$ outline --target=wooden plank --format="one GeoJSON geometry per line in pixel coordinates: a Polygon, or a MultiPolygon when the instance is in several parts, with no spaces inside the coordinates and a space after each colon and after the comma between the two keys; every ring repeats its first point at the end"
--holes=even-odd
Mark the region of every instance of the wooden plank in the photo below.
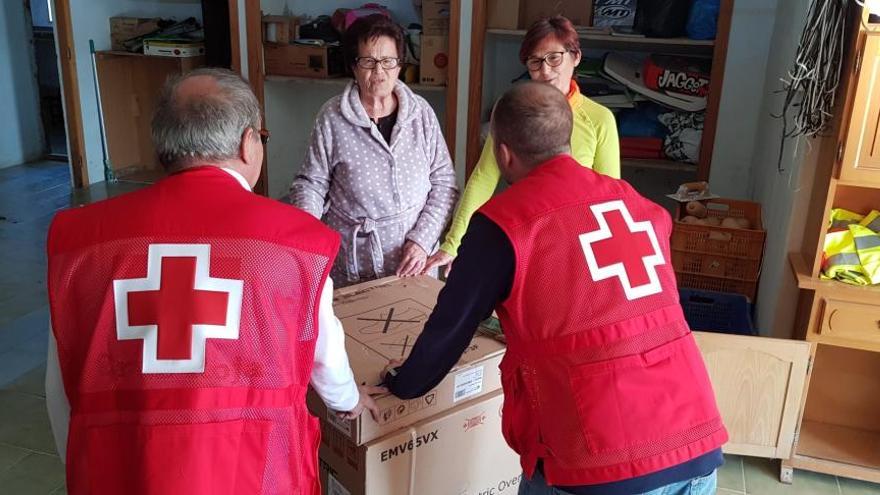
{"type": "Polygon", "coordinates": [[[466,170],[466,177],[469,177],[476,165],[481,152],[480,145],[480,140],[482,109],[483,72],[484,68],[485,46],[487,18],[487,0],[473,0],[471,53],[469,84],[467,137],[466,170]]]}
{"type": "Polygon", "coordinates": [[[725,70],[734,0],[722,0],[718,20],[716,39],[713,55],[713,60],[710,78],[710,86],[701,145],[697,176],[699,181],[708,181],[718,124],[718,117],[724,81],[725,70]]]}
{"type": "MultiPolygon", "coordinates": [[[[592,42],[592,46],[600,45],[608,47],[616,47],[621,50],[656,51],[663,51],[672,48],[680,48],[676,52],[690,53],[711,54],[716,42],[715,40],[695,40],[683,37],[671,38],[629,37],[579,32],[579,39],[592,42]]],[[[489,28],[486,33],[498,36],[524,37],[527,31],[495,28],[489,28]]]]}
{"type": "Polygon", "coordinates": [[[449,53],[449,61],[447,79],[447,85],[445,119],[445,136],[448,149],[454,160],[456,143],[458,89],[459,71],[459,56],[461,25],[461,0],[451,0],[450,5],[450,25],[448,49],[449,53]]]}
{"type": "Polygon", "coordinates": [[[231,70],[237,73],[241,73],[240,33],[239,13],[238,6],[238,0],[228,0],[229,10],[230,38],[231,62],[231,70]]]}
{"type": "Polygon", "coordinates": [[[880,470],[870,467],[866,467],[849,464],[836,461],[800,455],[797,455],[785,462],[792,468],[806,470],[830,475],[876,483],[880,483],[880,470]]]}
{"type": "Polygon", "coordinates": [[[55,24],[58,41],[58,54],[61,73],[66,129],[69,146],[68,152],[74,188],[83,188],[89,185],[88,171],[86,162],[81,105],[79,95],[79,86],[77,80],[77,67],[74,48],[73,33],[70,10],[70,0],[54,0],[55,24]]]}
{"type": "Polygon", "coordinates": [[[873,469],[880,470],[880,432],[857,429],[839,425],[804,420],[798,445],[798,456],[804,456],[873,469]]]}
{"type": "MultiPolygon", "coordinates": [[[[312,78],[297,76],[266,75],[263,81],[315,84],[342,87],[346,86],[352,79],[347,77],[321,78],[312,78]]],[[[448,92],[448,86],[427,85],[419,84],[407,84],[408,88],[415,92],[448,92]]]]}
{"type": "Polygon", "coordinates": [[[641,159],[621,158],[621,167],[649,169],[664,170],[684,172],[696,172],[698,167],[694,164],[665,159],[641,159]]]}
{"type": "MultiPolygon", "coordinates": [[[[265,102],[263,56],[262,33],[262,14],[259,1],[246,1],[244,24],[246,29],[248,72],[248,80],[260,104],[262,114],[265,116],[265,102]]],[[[265,151],[259,179],[254,187],[254,192],[264,195],[268,195],[268,175],[267,154],[265,151]]],[[[234,21],[230,19],[230,25],[239,23],[237,16],[234,21]]]]}

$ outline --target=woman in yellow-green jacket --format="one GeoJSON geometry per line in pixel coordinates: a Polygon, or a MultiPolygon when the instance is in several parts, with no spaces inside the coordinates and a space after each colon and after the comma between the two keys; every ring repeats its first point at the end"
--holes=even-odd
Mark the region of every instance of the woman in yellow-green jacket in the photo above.
{"type": "MultiPolygon", "coordinates": [[[[574,71],[582,58],[578,34],[568,19],[558,16],[538,21],[527,31],[520,49],[520,60],[527,68],[532,80],[547,82],[566,94],[573,111],[573,125],[571,144],[573,157],[584,166],[606,175],[616,178],[620,178],[620,149],[615,119],[610,110],[582,95],[573,77],[574,71]]],[[[500,179],[500,173],[493,151],[493,145],[489,136],[483,148],[480,158],[467,183],[450,228],[439,251],[429,258],[424,271],[446,265],[451,266],[472,215],[491,198],[500,179]]]]}

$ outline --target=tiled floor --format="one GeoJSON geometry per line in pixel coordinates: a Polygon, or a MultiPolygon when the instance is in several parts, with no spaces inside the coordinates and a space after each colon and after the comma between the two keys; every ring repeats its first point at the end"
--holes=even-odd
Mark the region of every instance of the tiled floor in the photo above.
{"type": "MultiPolygon", "coordinates": [[[[65,493],[63,466],[56,455],[46,412],[43,386],[48,317],[45,295],[45,265],[44,242],[47,228],[53,214],[71,203],[81,204],[142,187],[137,184],[125,183],[93,186],[90,190],[71,195],[66,164],[43,162],[0,170],[0,255],[5,260],[0,266],[0,494],[31,495],[65,493]]],[[[778,462],[760,459],[729,456],[719,475],[719,495],[770,495],[781,494],[804,495],[880,495],[880,486],[806,472],[796,471],[793,486],[778,483],[778,462]]]]}

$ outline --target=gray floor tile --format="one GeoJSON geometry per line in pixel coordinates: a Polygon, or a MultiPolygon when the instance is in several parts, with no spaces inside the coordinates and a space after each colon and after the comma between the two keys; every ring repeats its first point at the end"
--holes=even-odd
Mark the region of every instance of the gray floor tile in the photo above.
{"type": "Polygon", "coordinates": [[[36,495],[44,494],[48,495],[63,485],[65,477],[63,465],[57,456],[31,453],[19,462],[0,474],[0,485],[4,493],[36,495]]]}
{"type": "Polygon", "coordinates": [[[842,495],[880,495],[880,484],[871,483],[843,478],[839,478],[842,495]]]}
{"type": "Polygon", "coordinates": [[[48,454],[56,454],[56,449],[49,422],[44,398],[24,393],[5,390],[0,390],[0,443],[48,454]]]}
{"type": "Polygon", "coordinates": [[[27,373],[14,382],[5,387],[7,389],[11,391],[20,392],[45,398],[45,365],[38,367],[27,373]]]}
{"type": "Polygon", "coordinates": [[[795,471],[793,485],[782,484],[779,480],[779,461],[759,458],[743,457],[746,486],[746,492],[750,495],[775,495],[779,494],[806,495],[839,495],[840,491],[835,477],[806,471],[795,471]]]}
{"type": "Polygon", "coordinates": [[[745,495],[745,493],[744,492],[725,489],[720,487],[717,491],[717,495],[745,495]]]}
{"type": "Polygon", "coordinates": [[[30,453],[30,451],[7,445],[0,444],[0,474],[23,459],[30,453]]]}
{"type": "Polygon", "coordinates": [[[741,492],[745,490],[742,462],[742,457],[731,455],[725,455],[725,463],[718,471],[718,487],[721,488],[741,492]]]}
{"type": "Polygon", "coordinates": [[[66,486],[62,486],[60,487],[54,491],[53,491],[51,495],[67,495],[67,493],[66,486]]]}

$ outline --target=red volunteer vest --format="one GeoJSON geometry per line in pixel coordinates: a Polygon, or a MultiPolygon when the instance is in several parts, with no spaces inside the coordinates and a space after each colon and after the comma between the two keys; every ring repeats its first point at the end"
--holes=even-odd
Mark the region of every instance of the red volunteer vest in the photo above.
{"type": "Polygon", "coordinates": [[[338,249],[338,235],[303,212],[246,191],[233,177],[216,167],[202,167],[175,174],[141,191],[57,214],[50,228],[48,242],[48,277],[51,317],[64,385],[72,409],[67,452],[67,486],[70,494],[188,494],[193,495],[318,494],[319,423],[307,411],[304,400],[313,365],[319,295],[338,249]]]}
{"type": "Polygon", "coordinates": [[[637,194],[626,182],[605,177],[579,165],[573,158],[564,154],[545,163],[479,210],[506,231],[516,254],[515,276],[510,296],[497,309],[509,346],[501,367],[504,392],[503,431],[508,444],[520,455],[523,469],[530,478],[540,458],[546,478],[551,485],[575,486],[612,482],[649,474],[690,460],[721,446],[727,439],[706,369],[681,310],[669,253],[670,217],[663,209],[637,194]]]}

